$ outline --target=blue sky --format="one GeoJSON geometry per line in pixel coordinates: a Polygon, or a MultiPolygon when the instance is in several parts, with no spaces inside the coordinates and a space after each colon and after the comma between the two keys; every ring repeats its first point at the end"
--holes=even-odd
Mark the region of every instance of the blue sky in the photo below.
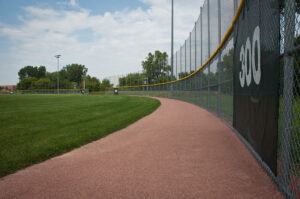
{"type": "MultiPolygon", "coordinates": [[[[70,3],[64,1],[42,0],[10,0],[12,1],[4,0],[0,0],[0,21],[6,23],[12,24],[16,24],[20,23],[17,17],[24,12],[23,8],[28,6],[51,7],[61,9],[70,9],[70,3]]],[[[125,9],[133,9],[139,7],[146,9],[147,5],[138,0],[85,0],[81,1],[74,1],[82,8],[90,10],[92,14],[103,14],[106,12],[112,12],[125,9]]],[[[73,9],[77,7],[71,7],[73,9]]]]}
{"type": "MultiPolygon", "coordinates": [[[[18,82],[17,71],[25,65],[45,65],[49,71],[56,71],[56,65],[55,54],[62,54],[61,62],[62,67],[67,64],[74,63],[84,64],[89,69],[88,73],[101,79],[111,76],[120,75],[141,70],[141,61],[146,57],[148,53],[158,49],[169,53],[170,45],[170,0],[56,0],[0,0],[0,84],[14,84],[18,82]]],[[[198,17],[199,9],[204,0],[175,0],[175,49],[179,48],[192,29],[194,22],[198,17]]]]}

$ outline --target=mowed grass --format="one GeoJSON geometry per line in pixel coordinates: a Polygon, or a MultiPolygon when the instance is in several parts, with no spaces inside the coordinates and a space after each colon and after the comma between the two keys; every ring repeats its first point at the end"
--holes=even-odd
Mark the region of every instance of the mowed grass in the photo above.
{"type": "Polygon", "coordinates": [[[141,97],[121,96],[105,95],[99,96],[68,95],[0,95],[0,178],[32,164],[37,163],[57,155],[64,153],[82,145],[98,139],[110,133],[123,128],[154,111],[160,104],[159,100],[141,97]]]}

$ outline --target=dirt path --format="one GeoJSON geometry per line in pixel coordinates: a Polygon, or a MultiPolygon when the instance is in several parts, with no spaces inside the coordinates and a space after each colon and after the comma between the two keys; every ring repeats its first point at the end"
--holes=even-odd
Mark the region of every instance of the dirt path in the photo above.
{"type": "Polygon", "coordinates": [[[104,138],[58,157],[30,167],[0,180],[0,198],[26,198],[30,199],[39,198],[126,198],[130,199],[155,198],[268,198],[281,198],[281,195],[266,174],[231,130],[211,114],[204,110],[194,105],[179,101],[167,99],[160,99],[162,104],[158,110],[127,128],[119,131],[104,138]]]}

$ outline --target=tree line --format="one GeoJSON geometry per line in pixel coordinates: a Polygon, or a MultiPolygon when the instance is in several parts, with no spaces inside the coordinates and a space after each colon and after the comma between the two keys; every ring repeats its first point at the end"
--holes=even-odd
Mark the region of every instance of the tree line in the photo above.
{"type": "Polygon", "coordinates": [[[48,72],[45,66],[26,66],[20,69],[18,73],[19,81],[17,85],[17,89],[20,90],[45,89],[57,89],[57,79],[59,76],[59,89],[87,89],[90,91],[102,91],[110,89],[113,86],[108,79],[104,79],[101,81],[97,78],[86,74],[88,70],[84,65],[78,64],[70,64],[63,67],[60,71],[52,72],[48,72]]]}
{"type": "MultiPolygon", "coordinates": [[[[178,79],[173,75],[172,77],[171,71],[171,67],[168,63],[168,56],[166,52],[161,52],[157,50],[153,53],[149,53],[148,55],[142,63],[143,73],[131,73],[123,77],[119,78],[119,86],[134,86],[146,84],[151,84],[167,82],[178,79]]],[[[222,65],[221,70],[222,75],[229,79],[232,74],[233,58],[233,49],[228,54],[224,56],[223,60],[220,64],[222,65]]],[[[201,76],[203,83],[208,82],[208,78],[212,82],[217,82],[218,78],[218,71],[214,73],[202,73],[201,76]]],[[[178,75],[180,79],[189,75],[195,71],[188,71],[186,72],[180,72],[178,75]]]]}
{"type": "Polygon", "coordinates": [[[153,53],[149,53],[148,55],[142,63],[143,72],[141,73],[131,73],[127,75],[124,77],[119,78],[119,86],[133,86],[137,85],[146,84],[160,83],[170,81],[176,79],[175,77],[171,75],[171,67],[168,63],[168,56],[166,52],[161,52],[157,50],[153,53]]]}

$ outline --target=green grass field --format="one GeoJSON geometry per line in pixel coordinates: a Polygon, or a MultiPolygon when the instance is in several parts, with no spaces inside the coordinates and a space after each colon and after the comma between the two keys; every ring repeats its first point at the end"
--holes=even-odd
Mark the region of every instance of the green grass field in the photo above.
{"type": "Polygon", "coordinates": [[[59,95],[0,95],[0,175],[1,177],[14,172],[29,165],[43,161],[57,155],[64,153],[82,145],[98,139],[110,133],[123,128],[154,111],[160,105],[159,101],[153,99],[141,97],[120,96],[106,95],[59,95]]]}

